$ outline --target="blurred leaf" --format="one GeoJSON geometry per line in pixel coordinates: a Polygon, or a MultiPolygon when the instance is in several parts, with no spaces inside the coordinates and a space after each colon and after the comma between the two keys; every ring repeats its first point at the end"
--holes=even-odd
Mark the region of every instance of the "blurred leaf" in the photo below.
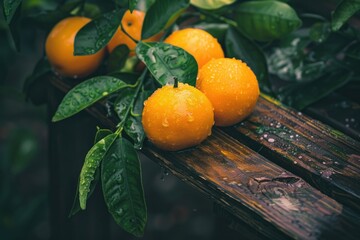
{"type": "Polygon", "coordinates": [[[51,66],[49,62],[46,58],[41,58],[37,63],[31,75],[27,77],[25,81],[23,90],[26,94],[27,98],[29,95],[29,91],[32,85],[33,85],[42,77],[46,74],[51,72],[51,66]]]}
{"type": "Polygon", "coordinates": [[[146,39],[151,37],[156,34],[165,29],[175,22],[180,15],[189,5],[189,0],[179,0],[175,1],[171,0],[158,0],[152,5],[151,5],[146,14],[145,17],[141,35],[141,39],[146,39]]]}
{"type": "MultiPolygon", "coordinates": [[[[67,2],[62,5],[60,5],[57,9],[50,11],[43,12],[36,15],[31,16],[27,17],[32,21],[38,26],[47,30],[49,30],[56,24],[63,19],[70,16],[72,11],[77,8],[81,5],[83,1],[79,0],[80,1],[75,1],[67,2]]],[[[85,6],[87,5],[86,3],[85,6]]]]}
{"type": "MultiPolygon", "coordinates": [[[[75,196],[72,207],[70,211],[68,216],[69,218],[73,216],[78,212],[81,210],[79,199],[79,194],[80,176],[79,178],[76,191],[75,196]]],[[[94,179],[95,180],[91,181],[90,188],[90,190],[87,196],[87,198],[88,200],[93,193],[100,178],[100,172],[98,167],[95,171],[94,179]]],[[[102,139],[111,134],[112,134],[112,131],[107,129],[98,129],[94,140],[94,144],[95,144],[102,139]]]]}
{"type": "Polygon", "coordinates": [[[285,3],[277,1],[250,1],[239,4],[236,10],[236,21],[240,30],[250,38],[260,41],[268,41],[285,36],[299,27],[302,23],[295,11],[295,10],[285,3]]]}
{"type": "Polygon", "coordinates": [[[122,227],[126,231],[137,237],[141,237],[143,235],[147,219],[147,213],[145,200],[142,181],[140,162],[136,152],[130,142],[123,138],[118,138],[109,150],[102,163],[101,171],[103,194],[109,211],[112,215],[116,223],[122,227]]]}
{"type": "Polygon", "coordinates": [[[79,180],[79,201],[81,209],[86,209],[86,203],[90,190],[91,182],[93,181],[95,173],[104,157],[118,136],[117,134],[110,134],[105,137],[97,142],[89,151],[86,156],[80,175],[79,180]]]}
{"type": "Polygon", "coordinates": [[[141,149],[145,136],[141,121],[141,116],[143,108],[143,104],[146,99],[151,95],[151,91],[144,91],[140,92],[133,106],[130,106],[136,92],[132,89],[125,89],[120,92],[118,97],[114,105],[114,109],[118,116],[120,120],[125,121],[124,129],[126,133],[134,142],[134,147],[137,149],[141,149]],[[130,107],[130,115],[126,116],[128,109],[130,107]],[[124,120],[125,116],[127,118],[124,120]]]}
{"type": "Polygon", "coordinates": [[[217,9],[224,6],[229,5],[235,2],[237,0],[190,0],[191,4],[197,7],[204,9],[210,10],[217,9]]]}
{"type": "Polygon", "coordinates": [[[300,110],[317,101],[326,96],[330,93],[339,88],[343,86],[350,81],[350,80],[354,72],[345,71],[339,71],[335,72],[332,72],[314,81],[308,83],[302,84],[297,84],[291,85],[285,89],[285,90],[278,94],[279,99],[286,104],[300,110]]]}
{"type": "Polygon", "coordinates": [[[338,31],[349,18],[353,16],[356,12],[360,10],[360,0],[343,0],[336,8],[334,12],[332,14],[332,21],[331,26],[333,31],[338,31]]]}
{"type": "Polygon", "coordinates": [[[128,0],[129,2],[129,10],[132,12],[136,7],[138,3],[138,0],[128,0]]]}
{"type": "Polygon", "coordinates": [[[108,72],[111,72],[118,71],[124,66],[130,51],[127,45],[123,44],[114,48],[114,49],[110,54],[108,61],[108,72]]]}
{"type": "Polygon", "coordinates": [[[231,58],[233,57],[241,60],[245,62],[254,72],[258,79],[261,90],[266,93],[270,93],[271,91],[270,85],[268,77],[267,66],[266,60],[264,54],[260,48],[253,42],[249,39],[243,35],[236,29],[231,27],[227,30],[226,35],[225,41],[226,47],[226,56],[231,58]]]}
{"type": "Polygon", "coordinates": [[[119,26],[123,16],[125,12],[125,9],[118,9],[111,12],[103,14],[103,15],[93,20],[80,29],[75,38],[74,47],[74,55],[86,55],[93,54],[105,47],[112,37],[116,31],[119,26]]]}
{"type": "Polygon", "coordinates": [[[144,62],[147,67],[155,78],[161,85],[172,84],[174,83],[174,78],[176,78],[181,82],[187,83],[193,86],[195,86],[198,69],[196,61],[193,56],[188,53],[184,50],[178,47],[172,46],[172,45],[160,42],[152,43],[138,42],[136,49],[136,53],[140,60],[144,62]]]}
{"type": "Polygon", "coordinates": [[[86,17],[93,19],[99,17],[101,14],[101,9],[96,4],[85,2],[83,11],[83,15],[86,17]]]}
{"type": "Polygon", "coordinates": [[[120,79],[126,83],[130,85],[131,85],[135,84],[138,79],[140,75],[140,74],[132,72],[131,73],[125,72],[112,72],[107,75],[120,79]]]}
{"type": "Polygon", "coordinates": [[[72,88],[67,94],[66,94],[59,106],[52,120],[54,122],[56,122],[69,117],[75,114],[88,107],[99,100],[121,89],[130,86],[119,79],[113,77],[107,76],[98,76],[85,81],[72,88]]]}
{"type": "Polygon", "coordinates": [[[331,32],[330,28],[330,24],[326,22],[318,22],[320,23],[316,23],[311,27],[309,35],[310,39],[315,42],[320,43],[324,42],[329,36],[331,32]]]}
{"type": "Polygon", "coordinates": [[[229,25],[224,23],[210,23],[202,22],[193,26],[195,27],[193,28],[198,28],[206,31],[212,35],[214,37],[221,43],[224,41],[225,37],[225,35],[229,27],[229,25]]]}
{"type": "Polygon", "coordinates": [[[13,15],[11,22],[9,23],[9,27],[11,35],[12,41],[13,41],[13,45],[16,51],[20,52],[21,48],[20,42],[21,20],[22,18],[21,13],[21,9],[22,8],[18,7],[13,15]]]}
{"type": "Polygon", "coordinates": [[[18,129],[12,132],[8,139],[9,140],[8,147],[8,151],[9,157],[11,162],[12,174],[16,175],[28,167],[31,163],[37,153],[39,149],[39,144],[37,139],[33,132],[26,129],[18,129]]]}
{"type": "Polygon", "coordinates": [[[11,21],[15,13],[22,2],[22,0],[3,0],[3,10],[5,19],[8,25],[11,21]]]}

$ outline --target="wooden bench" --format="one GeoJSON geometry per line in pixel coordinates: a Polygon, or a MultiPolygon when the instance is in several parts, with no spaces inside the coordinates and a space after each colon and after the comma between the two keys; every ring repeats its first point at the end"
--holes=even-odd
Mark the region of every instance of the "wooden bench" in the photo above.
{"type": "MultiPolygon", "coordinates": [[[[297,111],[290,109],[263,95],[259,100],[256,108],[252,115],[238,125],[225,128],[214,128],[212,136],[195,148],[178,152],[167,152],[158,149],[148,142],[143,145],[142,153],[181,179],[208,195],[216,204],[216,213],[229,220],[234,228],[240,230],[248,225],[258,233],[261,239],[360,239],[360,143],[352,138],[297,111]]],[[[96,219],[107,213],[103,204],[98,204],[97,210],[89,207],[86,214],[76,220],[62,219],[63,212],[67,212],[69,206],[65,206],[74,195],[73,191],[63,191],[69,185],[74,191],[74,184],[64,178],[64,174],[76,179],[83,159],[70,163],[64,163],[69,154],[65,155],[64,149],[71,153],[73,158],[83,157],[81,152],[89,150],[76,143],[93,138],[95,127],[89,130],[88,126],[100,125],[114,129],[115,123],[106,117],[106,112],[103,106],[98,104],[71,118],[55,124],[50,122],[50,165],[51,207],[56,210],[52,215],[53,235],[61,236],[64,223],[68,225],[67,230],[77,228],[80,224],[87,225],[87,231],[93,231],[89,226],[100,228],[108,222],[96,223],[96,219]],[[75,130],[81,137],[73,138],[75,130]]],[[[69,84],[52,77],[48,95],[49,117],[54,113],[63,96],[70,88],[69,84]]],[[[108,234],[105,230],[92,235],[93,239],[107,239],[108,234]]],[[[76,233],[72,237],[82,237],[81,233],[76,233]]],[[[94,201],[102,202],[101,196],[94,201]]]]}

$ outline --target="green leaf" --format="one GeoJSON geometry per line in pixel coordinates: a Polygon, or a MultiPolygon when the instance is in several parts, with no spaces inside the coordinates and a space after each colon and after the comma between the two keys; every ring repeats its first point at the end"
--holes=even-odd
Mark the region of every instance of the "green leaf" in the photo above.
{"type": "Polygon", "coordinates": [[[8,25],[11,21],[16,11],[22,2],[22,0],[4,0],[3,3],[3,10],[5,19],[8,25]]]}
{"type": "Polygon", "coordinates": [[[120,120],[125,120],[124,129],[126,133],[134,142],[134,147],[137,149],[141,149],[145,136],[141,121],[141,116],[143,108],[143,104],[146,99],[151,95],[152,91],[146,91],[140,92],[133,106],[130,105],[133,99],[135,94],[135,90],[131,89],[125,89],[119,93],[119,96],[115,102],[114,109],[118,116],[120,120]],[[128,116],[126,115],[130,107],[130,115],[128,116]]]}
{"type": "Polygon", "coordinates": [[[284,91],[278,94],[279,99],[286,104],[300,110],[317,101],[326,96],[337,89],[343,86],[351,80],[353,73],[348,71],[347,72],[341,71],[332,72],[314,81],[303,84],[294,84],[289,87],[284,91]]]}
{"type": "Polygon", "coordinates": [[[123,138],[120,138],[115,141],[113,146],[109,150],[102,164],[101,171],[103,194],[109,211],[112,215],[116,223],[128,232],[138,237],[143,235],[147,219],[147,213],[142,181],[140,162],[136,152],[130,142],[123,138]]]}
{"type": "Polygon", "coordinates": [[[360,10],[360,0],[343,0],[336,8],[334,12],[332,14],[332,19],[331,26],[333,31],[338,31],[349,18],[353,16],[356,12],[360,10]]]}
{"type": "Polygon", "coordinates": [[[93,54],[104,48],[111,39],[114,34],[118,28],[120,24],[125,11],[124,9],[117,9],[103,15],[93,20],[80,29],[75,38],[74,47],[74,55],[86,55],[93,54]]]}
{"type": "MultiPolygon", "coordinates": [[[[69,218],[73,216],[78,212],[81,210],[79,199],[79,191],[80,179],[80,175],[79,178],[76,191],[75,196],[72,207],[68,216],[69,218]]],[[[90,190],[87,196],[87,198],[88,200],[93,193],[100,178],[100,172],[98,167],[95,171],[95,174],[93,182],[92,180],[90,186],[90,190]]],[[[111,134],[112,134],[112,131],[108,129],[98,129],[94,140],[94,144],[95,144],[102,139],[111,134]]]]}
{"type": "Polygon", "coordinates": [[[260,48],[252,41],[239,32],[237,29],[231,27],[227,30],[225,39],[226,53],[226,57],[233,57],[241,60],[248,64],[248,65],[254,72],[258,79],[261,90],[267,93],[271,93],[271,89],[268,77],[267,65],[266,60],[264,54],[260,48]]]}
{"type": "Polygon", "coordinates": [[[132,12],[136,7],[138,3],[138,0],[128,0],[129,2],[129,10],[132,12]]]}
{"type": "Polygon", "coordinates": [[[190,0],[191,4],[197,7],[204,9],[211,10],[219,8],[224,6],[229,5],[235,2],[237,0],[190,0]]]}
{"type": "Polygon", "coordinates": [[[96,143],[89,151],[86,156],[83,166],[80,173],[79,182],[79,200],[81,209],[86,209],[86,203],[90,189],[91,182],[93,181],[95,173],[101,162],[112,145],[118,136],[117,134],[110,134],[96,143]]]}
{"type": "Polygon", "coordinates": [[[143,39],[147,39],[165,29],[175,22],[180,15],[189,5],[189,0],[179,0],[175,1],[171,0],[158,0],[152,5],[151,5],[146,14],[145,17],[141,35],[143,39]]]}
{"type": "Polygon", "coordinates": [[[108,61],[108,72],[110,72],[119,71],[125,64],[130,51],[127,45],[122,44],[114,48],[114,49],[110,54],[108,61]]]}
{"type": "Polygon", "coordinates": [[[67,93],[62,101],[59,106],[52,120],[54,122],[67,118],[75,114],[88,107],[99,100],[121,89],[130,86],[119,79],[113,77],[107,76],[97,76],[81,83],[76,86],[67,93]]]}
{"type": "MultiPolygon", "coordinates": [[[[71,12],[78,8],[79,8],[82,3],[82,1],[70,1],[72,2],[67,2],[62,5],[61,5],[55,10],[43,12],[38,13],[40,14],[30,16],[28,17],[30,21],[34,22],[36,25],[47,30],[51,29],[53,26],[63,19],[67,17],[71,16],[71,12]]],[[[86,3],[85,6],[87,5],[86,3]]]]}
{"type": "Polygon", "coordinates": [[[195,86],[198,69],[196,61],[194,57],[181,48],[170,45],[162,42],[152,43],[138,42],[136,49],[136,53],[140,60],[144,62],[147,67],[155,78],[161,85],[172,84],[174,83],[174,78],[177,78],[181,82],[187,83],[193,86],[195,86]]]}
{"type": "Polygon", "coordinates": [[[329,36],[331,32],[329,23],[325,22],[318,22],[320,23],[316,23],[311,27],[309,35],[310,39],[318,43],[321,43],[325,41],[329,36]]]}
{"type": "Polygon", "coordinates": [[[302,23],[295,11],[295,10],[285,3],[277,1],[250,1],[239,4],[236,10],[236,21],[240,30],[246,35],[251,38],[260,41],[268,41],[285,36],[299,27],[302,23]]]}

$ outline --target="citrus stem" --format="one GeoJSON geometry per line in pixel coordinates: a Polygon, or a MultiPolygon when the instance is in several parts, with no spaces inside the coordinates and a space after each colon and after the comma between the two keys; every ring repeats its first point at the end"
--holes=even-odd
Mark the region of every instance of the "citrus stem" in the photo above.
{"type": "Polygon", "coordinates": [[[178,88],[178,78],[177,77],[173,77],[174,79],[174,88],[178,88]]]}
{"type": "Polygon", "coordinates": [[[131,101],[124,115],[124,117],[121,122],[117,125],[117,129],[115,133],[119,135],[122,131],[124,126],[127,119],[131,113],[133,106],[134,105],[139,93],[142,88],[144,81],[146,75],[148,71],[147,67],[143,72],[142,74],[139,78],[137,82],[137,86],[136,87],[135,92],[131,101]]]}
{"type": "Polygon", "coordinates": [[[127,32],[123,26],[123,25],[121,22],[120,25],[122,30],[125,34],[126,35],[133,41],[137,44],[139,41],[135,39],[127,32]]]}

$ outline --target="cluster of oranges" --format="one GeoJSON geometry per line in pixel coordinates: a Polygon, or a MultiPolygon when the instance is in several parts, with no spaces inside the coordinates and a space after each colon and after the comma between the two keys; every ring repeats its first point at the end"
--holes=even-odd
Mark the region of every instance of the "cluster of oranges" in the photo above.
{"type": "MultiPolygon", "coordinates": [[[[238,123],[249,115],[253,110],[259,96],[259,87],[255,74],[243,61],[232,58],[225,58],[223,49],[216,39],[204,30],[191,28],[174,31],[164,42],[182,48],[195,58],[199,69],[195,87],[182,83],[164,86],[156,90],[144,103],[142,122],[145,133],[151,142],[161,149],[175,151],[194,146],[200,143],[210,135],[213,125],[220,126],[228,126],[238,123]]],[[[49,60],[56,71],[65,76],[77,76],[82,77],[91,73],[101,62],[106,50],[102,50],[93,55],[81,56],[73,56],[73,46],[76,33],[91,20],[83,17],[72,17],[59,22],[51,32],[46,42],[46,52],[49,60]],[[58,44],[66,44],[67,51],[58,53],[58,44]],[[68,34],[63,40],[57,37],[61,30],[68,34]]],[[[123,16],[122,24],[126,31],[135,39],[139,40],[145,13],[138,11],[133,11],[133,13],[128,12],[123,16]]],[[[107,47],[110,52],[117,46],[121,44],[126,44],[132,52],[137,45],[119,28],[107,47]]],[[[148,41],[157,41],[160,36],[154,36],[148,41]]]]}

